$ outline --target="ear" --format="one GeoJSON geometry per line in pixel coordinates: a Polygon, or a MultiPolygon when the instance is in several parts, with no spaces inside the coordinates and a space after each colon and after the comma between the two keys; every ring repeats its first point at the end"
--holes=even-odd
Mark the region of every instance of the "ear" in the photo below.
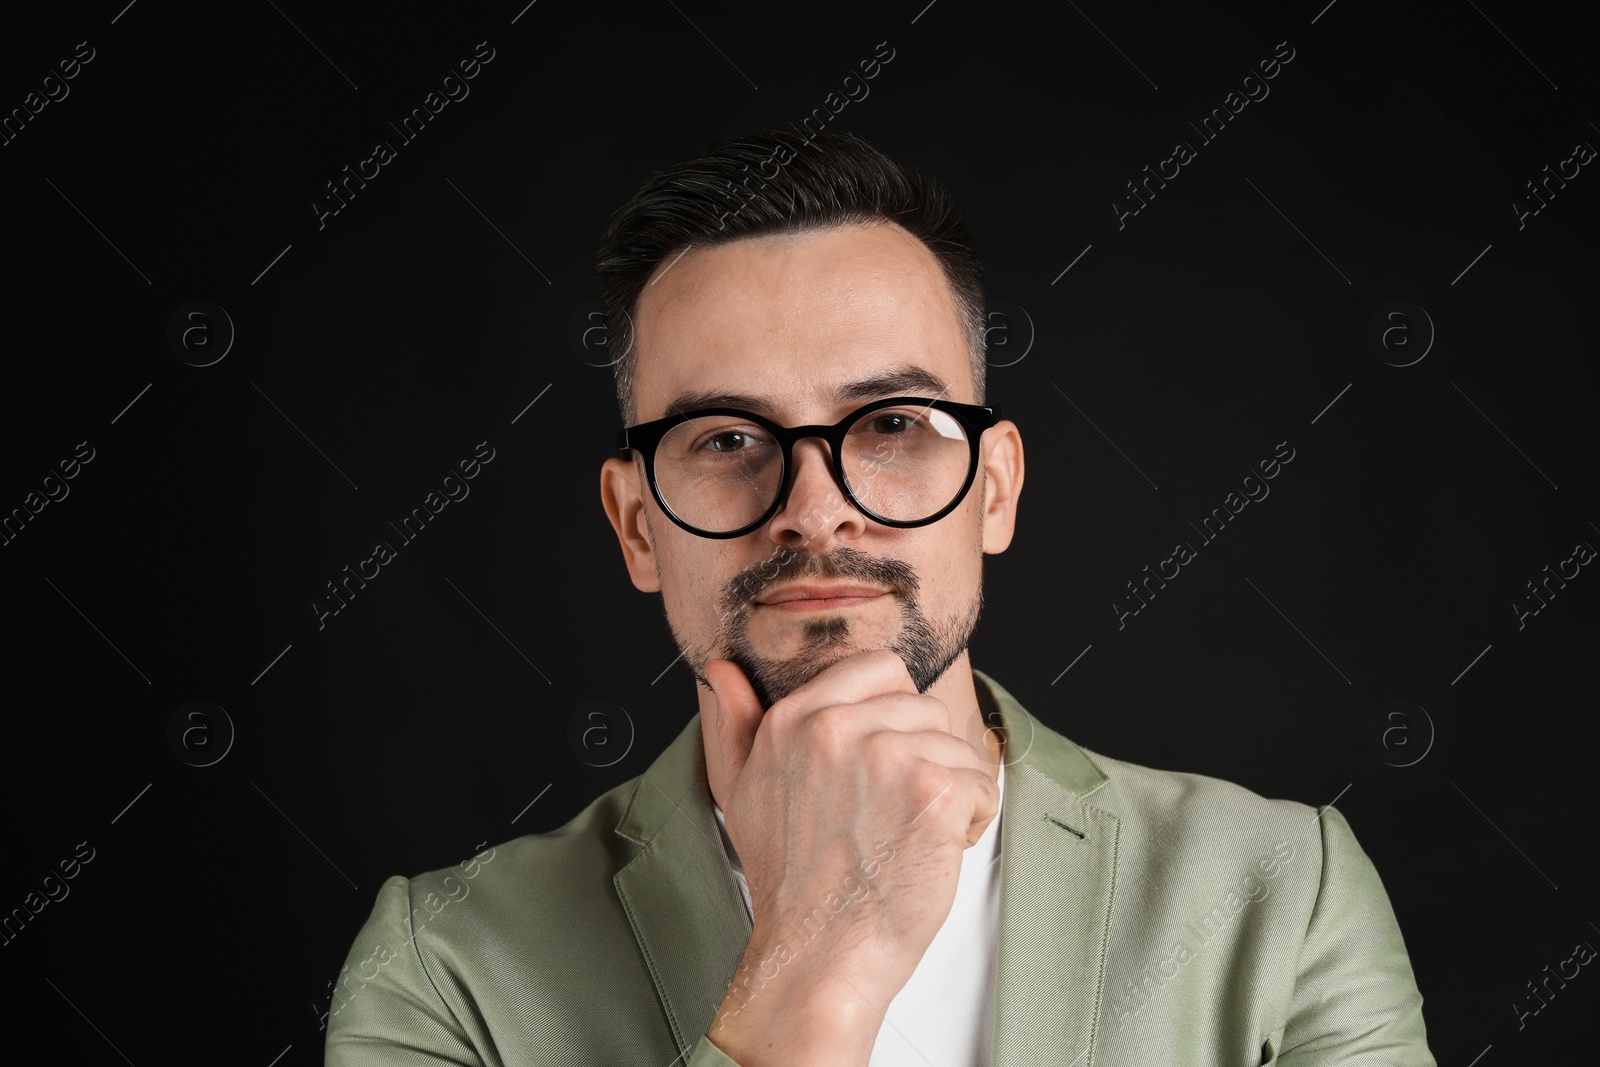
{"type": "Polygon", "coordinates": [[[603,506],[617,536],[633,583],[638,590],[649,593],[659,592],[661,587],[657,570],[656,556],[645,515],[644,488],[639,461],[635,459],[625,460],[614,457],[606,460],[602,466],[600,485],[603,506]]]}
{"type": "Polygon", "coordinates": [[[998,554],[1008,547],[1013,537],[1018,499],[1024,478],[1024,462],[1023,447],[1019,430],[1011,420],[1003,420],[983,432],[980,442],[979,462],[984,482],[981,524],[981,544],[984,554],[998,554]]]}

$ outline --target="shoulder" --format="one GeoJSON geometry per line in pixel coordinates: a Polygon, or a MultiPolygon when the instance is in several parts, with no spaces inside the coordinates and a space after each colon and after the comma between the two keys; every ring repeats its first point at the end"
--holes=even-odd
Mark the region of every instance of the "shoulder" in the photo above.
{"type": "Polygon", "coordinates": [[[1007,743],[1017,749],[1007,755],[1008,771],[1017,770],[1019,779],[1037,773],[1053,787],[1066,791],[1084,804],[1117,818],[1122,832],[1147,843],[1178,839],[1203,842],[1213,852],[1266,836],[1300,833],[1310,828],[1318,812],[1311,806],[1297,801],[1265,797],[1242,785],[1199,773],[1154,768],[1091,750],[1045,724],[991,676],[973,669],[980,707],[986,719],[998,721],[1006,731],[1007,743]]]}
{"type": "Polygon", "coordinates": [[[544,832],[527,834],[489,846],[463,862],[404,878],[390,878],[390,882],[406,885],[413,901],[424,905],[430,897],[447,901],[464,901],[470,896],[474,903],[470,910],[481,915],[496,912],[518,913],[524,923],[547,909],[556,914],[568,904],[611,892],[611,878],[637,854],[636,846],[614,833],[641,783],[641,776],[628,780],[601,794],[560,827],[544,832]]]}
{"type": "Polygon", "coordinates": [[[615,833],[640,780],[634,778],[602,794],[559,828],[497,843],[456,864],[410,876],[393,875],[380,887],[370,916],[356,936],[327,1015],[329,1064],[386,1063],[398,1044],[435,1055],[430,1063],[480,1063],[483,1049],[494,1047],[504,1034],[522,1034],[528,1021],[519,1013],[533,1004],[544,1012],[578,1018],[569,1000],[595,999],[607,988],[648,988],[649,974],[640,973],[626,918],[619,910],[611,878],[638,852],[638,846],[615,833]],[[504,996],[507,988],[519,991],[513,1001],[504,996]]]}
{"type": "Polygon", "coordinates": [[[1150,767],[1084,750],[1105,771],[1107,782],[1091,801],[1114,812],[1156,856],[1208,866],[1222,860],[1235,867],[1276,856],[1282,862],[1305,857],[1320,874],[1324,853],[1330,848],[1359,850],[1345,816],[1330,804],[1321,808],[1292,799],[1266,797],[1243,785],[1209,775],[1150,767]]]}
{"type": "Polygon", "coordinates": [[[1205,774],[1151,767],[1079,747],[1105,773],[1105,786],[1094,795],[1094,802],[1117,809],[1116,814],[1171,827],[1204,827],[1215,830],[1231,826],[1309,826],[1318,809],[1300,801],[1265,797],[1243,785],[1205,774]]]}
{"type": "Polygon", "coordinates": [[[1271,887],[1301,901],[1303,923],[1320,900],[1325,907],[1332,892],[1368,903],[1388,902],[1377,873],[1345,815],[1331,804],[1320,807],[1294,800],[1266,797],[1240,784],[1204,774],[1153,768],[1083,749],[1085,756],[1104,770],[1105,784],[1085,801],[1110,812],[1118,817],[1124,846],[1132,846],[1123,857],[1148,875],[1216,885],[1238,883],[1242,890],[1267,891],[1257,882],[1277,880],[1271,887]]]}
{"type": "Polygon", "coordinates": [[[409,910],[416,944],[444,955],[469,953],[486,942],[536,943],[557,934],[573,944],[588,941],[607,948],[630,928],[613,879],[646,849],[652,828],[679,820],[700,818],[713,827],[703,780],[703,755],[696,715],[644,772],[603,792],[558,828],[497,843],[460,863],[409,877],[393,876],[380,895],[380,909],[409,910]]]}

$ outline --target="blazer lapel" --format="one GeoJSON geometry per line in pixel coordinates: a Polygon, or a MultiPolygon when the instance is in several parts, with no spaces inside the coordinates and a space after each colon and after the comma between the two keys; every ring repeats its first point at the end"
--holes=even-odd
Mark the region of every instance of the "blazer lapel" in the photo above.
{"type": "Polygon", "coordinates": [[[613,880],[668,1018],[678,1050],[686,1055],[708,1029],[747,944],[752,928],[714,819],[707,781],[698,713],[642,777],[615,832],[643,849],[613,880]]]}
{"type": "Polygon", "coordinates": [[[992,1062],[1003,1065],[1085,1067],[1091,1063],[1104,979],[1104,959],[1113,903],[1120,819],[1085,801],[1108,781],[1104,774],[1075,744],[1033,719],[1009,693],[981,672],[974,670],[981,710],[1002,720],[1007,744],[1006,787],[1001,822],[1001,895],[997,949],[992,1062]]]}

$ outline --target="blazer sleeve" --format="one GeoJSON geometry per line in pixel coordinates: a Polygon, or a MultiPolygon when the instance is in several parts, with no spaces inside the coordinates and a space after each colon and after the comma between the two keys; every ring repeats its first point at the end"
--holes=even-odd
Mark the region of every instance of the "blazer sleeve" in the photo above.
{"type": "Polygon", "coordinates": [[[1329,805],[1319,819],[1322,849],[1319,885],[1299,954],[1289,1013],[1281,1034],[1273,1034],[1281,1049],[1274,1063],[1282,1067],[1437,1067],[1428,1048],[1420,995],[1395,914],[1374,865],[1356,840],[1344,816],[1329,805]]]}
{"type": "Polygon", "coordinates": [[[394,875],[381,886],[373,912],[358,934],[341,973],[329,1011],[324,1067],[499,1067],[498,1060],[488,1063],[476,1052],[466,1031],[438,991],[430,977],[415,939],[409,879],[394,875]]]}
{"type": "Polygon", "coordinates": [[[703,1035],[697,1043],[690,1058],[687,1062],[686,1067],[739,1067],[736,1061],[729,1057],[712,1043],[709,1037],[703,1035]]]}

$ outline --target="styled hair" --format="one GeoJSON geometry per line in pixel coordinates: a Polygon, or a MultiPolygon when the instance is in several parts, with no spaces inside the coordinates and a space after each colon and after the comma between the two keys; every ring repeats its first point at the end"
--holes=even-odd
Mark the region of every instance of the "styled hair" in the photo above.
{"type": "Polygon", "coordinates": [[[967,337],[977,403],[985,402],[985,303],[980,264],[971,234],[948,193],[931,176],[900,166],[855,134],[819,133],[808,137],[789,130],[768,129],[705,147],[698,156],[651,176],[614,216],[603,235],[596,259],[597,285],[612,357],[619,409],[625,425],[636,421],[636,341],[632,325],[640,295],[657,265],[692,247],[711,247],[747,238],[798,233],[847,225],[892,222],[923,242],[941,266],[967,337]]]}

